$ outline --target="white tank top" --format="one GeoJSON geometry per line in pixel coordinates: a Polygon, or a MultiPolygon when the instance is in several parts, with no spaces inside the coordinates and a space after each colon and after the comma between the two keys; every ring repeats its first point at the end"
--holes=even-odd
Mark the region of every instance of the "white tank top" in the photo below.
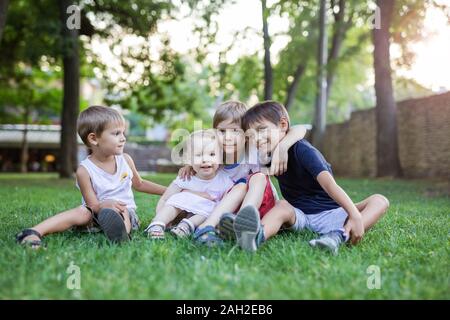
{"type": "MultiPolygon", "coordinates": [[[[136,206],[132,190],[132,181],[133,175],[132,171],[123,155],[115,156],[116,166],[116,170],[115,174],[111,174],[105,171],[92,162],[88,157],[79,164],[85,168],[86,168],[90,177],[93,188],[99,201],[108,200],[115,200],[125,202],[128,209],[132,209],[136,210],[136,206]]],[[[82,201],[84,205],[85,203],[84,197],[82,201]]],[[[79,188],[78,181],[76,186],[79,188]]]]}

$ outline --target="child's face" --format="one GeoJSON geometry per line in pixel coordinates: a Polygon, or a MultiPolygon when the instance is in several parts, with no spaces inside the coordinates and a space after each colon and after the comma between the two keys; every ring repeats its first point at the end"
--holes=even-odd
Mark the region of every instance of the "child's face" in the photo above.
{"type": "Polygon", "coordinates": [[[252,133],[252,138],[255,139],[260,157],[260,158],[265,159],[269,159],[272,153],[279,143],[284,137],[288,129],[288,123],[286,119],[282,118],[279,124],[277,125],[267,120],[252,123],[250,126],[252,133]]]}
{"type": "Polygon", "coordinates": [[[124,123],[110,123],[101,134],[99,137],[94,137],[92,140],[91,145],[94,145],[93,150],[97,150],[101,151],[105,155],[119,155],[123,153],[125,142],[126,142],[125,133],[126,128],[124,123]]]}
{"type": "Polygon", "coordinates": [[[244,132],[239,124],[231,121],[232,120],[224,120],[217,125],[217,131],[220,145],[222,146],[223,152],[227,155],[233,155],[244,150],[245,148],[245,136],[244,132]]]}
{"type": "Polygon", "coordinates": [[[214,177],[215,174],[219,166],[220,158],[220,151],[219,146],[216,140],[209,137],[199,137],[194,140],[189,155],[190,159],[189,159],[193,169],[196,173],[199,178],[206,179],[214,177]]]}

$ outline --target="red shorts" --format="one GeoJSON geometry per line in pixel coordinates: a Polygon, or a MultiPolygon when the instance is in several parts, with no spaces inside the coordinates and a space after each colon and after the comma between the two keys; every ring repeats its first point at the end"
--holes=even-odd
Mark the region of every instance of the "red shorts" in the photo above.
{"type": "MultiPolygon", "coordinates": [[[[265,176],[266,180],[266,185],[263,196],[262,202],[260,207],[259,208],[260,216],[262,219],[264,215],[275,206],[276,200],[274,196],[269,176],[265,176]]],[[[247,191],[248,191],[250,179],[255,173],[251,173],[247,178],[247,191]]]]}

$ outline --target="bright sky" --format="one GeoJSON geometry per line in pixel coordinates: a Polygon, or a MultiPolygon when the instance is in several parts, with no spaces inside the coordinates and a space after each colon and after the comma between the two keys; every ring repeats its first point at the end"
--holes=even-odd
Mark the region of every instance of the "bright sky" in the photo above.
{"type": "Polygon", "coordinates": [[[427,11],[424,23],[424,27],[429,36],[421,42],[412,45],[416,54],[416,60],[410,71],[404,73],[405,75],[414,79],[425,87],[430,88],[434,91],[438,91],[443,88],[450,90],[450,26],[443,12],[438,9],[431,9],[427,11]]]}
{"type": "MultiPolygon", "coordinates": [[[[218,61],[218,53],[234,43],[233,48],[226,53],[227,62],[234,63],[240,56],[257,52],[262,57],[263,40],[260,34],[262,28],[260,0],[240,0],[233,4],[229,4],[221,11],[217,17],[219,27],[216,44],[211,45],[207,48],[210,53],[207,59],[215,65],[218,61]],[[248,37],[234,40],[232,35],[237,32],[248,37]]],[[[425,30],[428,35],[424,41],[413,45],[416,56],[416,60],[411,70],[401,72],[404,76],[413,78],[422,85],[435,91],[450,90],[450,27],[444,14],[439,9],[432,9],[427,12],[425,23],[425,30]]],[[[158,50],[161,46],[160,35],[165,33],[169,36],[172,48],[181,53],[185,53],[199,45],[199,41],[193,32],[195,17],[184,17],[177,20],[166,21],[159,24],[157,34],[151,37],[150,44],[154,57],[158,57],[158,50]]],[[[93,41],[92,48],[119,73],[121,68],[118,62],[114,62],[114,54],[108,50],[106,45],[93,41]]],[[[269,22],[269,34],[274,35],[288,30],[288,19],[284,17],[270,17],[269,22]]],[[[289,40],[287,36],[272,37],[272,62],[276,64],[278,52],[286,45],[289,40]]],[[[135,44],[139,42],[136,38],[130,37],[123,42],[132,49],[135,44]]],[[[132,78],[137,78],[145,66],[138,66],[132,78]]],[[[180,4],[181,16],[186,16],[188,11],[180,4]]],[[[268,7],[273,3],[269,0],[268,7]]]]}

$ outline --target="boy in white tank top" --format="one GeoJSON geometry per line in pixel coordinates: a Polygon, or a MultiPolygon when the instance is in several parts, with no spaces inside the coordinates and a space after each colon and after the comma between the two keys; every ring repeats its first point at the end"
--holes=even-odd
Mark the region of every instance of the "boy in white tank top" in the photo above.
{"type": "Polygon", "coordinates": [[[40,247],[43,236],[57,232],[62,232],[73,227],[81,227],[86,228],[99,227],[112,242],[120,242],[129,239],[130,232],[137,229],[139,225],[132,188],[138,191],[153,194],[162,195],[166,188],[160,185],[144,180],[140,177],[130,156],[123,153],[125,142],[125,122],[122,116],[114,109],[101,106],[92,106],[80,113],[78,120],[78,133],[89,150],[89,156],[81,162],[76,172],[77,186],[81,192],[83,205],[58,214],[29,229],[25,229],[16,235],[17,242],[21,244],[27,244],[34,248],[40,247]]]}

